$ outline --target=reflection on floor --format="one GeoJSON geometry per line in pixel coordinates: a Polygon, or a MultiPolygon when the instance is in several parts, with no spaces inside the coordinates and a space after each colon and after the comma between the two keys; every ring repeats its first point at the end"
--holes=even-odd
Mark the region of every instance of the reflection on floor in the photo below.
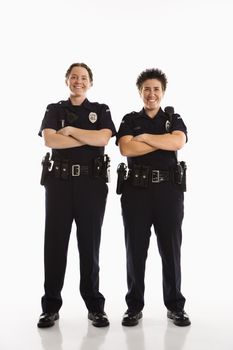
{"type": "Polygon", "coordinates": [[[37,319],[31,317],[30,313],[25,314],[21,314],[22,318],[13,315],[1,319],[2,326],[1,327],[2,334],[0,342],[0,350],[7,350],[21,349],[28,350],[120,350],[210,350],[233,350],[232,324],[230,314],[221,309],[219,310],[225,314],[221,314],[217,309],[215,313],[203,311],[203,314],[194,310],[190,315],[192,323],[191,327],[176,327],[171,321],[166,319],[166,313],[155,316],[144,312],[143,320],[135,327],[123,327],[121,324],[121,316],[115,312],[114,314],[108,314],[111,323],[109,327],[100,329],[93,327],[85,314],[74,319],[74,315],[65,314],[61,312],[61,319],[57,321],[55,326],[48,329],[39,329],[36,327],[37,319]]]}

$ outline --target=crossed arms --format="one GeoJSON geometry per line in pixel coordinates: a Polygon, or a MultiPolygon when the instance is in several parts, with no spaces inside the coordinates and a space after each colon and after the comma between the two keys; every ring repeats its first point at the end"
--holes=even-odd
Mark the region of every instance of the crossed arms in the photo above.
{"type": "MultiPolygon", "coordinates": [[[[162,150],[175,151],[181,149],[184,145],[186,141],[186,137],[183,132],[177,130],[170,133],[159,135],[148,134],[144,133],[134,137],[131,135],[122,136],[119,140],[120,151],[123,156],[131,157],[143,155],[160,149],[162,150]]],[[[46,146],[55,149],[61,149],[79,147],[84,145],[88,145],[100,147],[103,147],[107,145],[112,135],[112,131],[110,129],[90,130],[83,129],[67,126],[57,131],[49,128],[43,130],[43,135],[46,146]]]]}
{"type": "Polygon", "coordinates": [[[95,146],[99,147],[103,147],[107,145],[109,140],[112,135],[112,131],[109,129],[93,130],[89,130],[77,128],[71,126],[67,126],[57,131],[56,130],[47,128],[43,130],[43,137],[45,142],[45,146],[56,149],[62,149],[78,147],[85,145],[95,146]]]}
{"type": "Polygon", "coordinates": [[[121,155],[129,157],[140,156],[160,149],[161,150],[175,151],[181,149],[184,145],[186,141],[186,135],[181,131],[176,130],[171,133],[168,133],[160,135],[147,134],[145,133],[134,137],[131,135],[122,136],[119,140],[119,144],[121,155]]]}

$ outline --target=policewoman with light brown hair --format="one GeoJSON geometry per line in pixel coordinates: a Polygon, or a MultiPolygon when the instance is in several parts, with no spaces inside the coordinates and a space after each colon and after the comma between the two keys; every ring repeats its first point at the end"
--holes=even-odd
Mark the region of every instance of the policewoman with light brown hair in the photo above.
{"type": "Polygon", "coordinates": [[[99,290],[99,252],[101,236],[101,229],[103,221],[108,190],[109,156],[104,153],[105,147],[116,132],[108,105],[89,101],[86,96],[93,83],[93,75],[91,70],[85,63],[74,63],[68,69],[65,76],[65,81],[69,90],[69,99],[48,105],[39,133],[43,138],[46,146],[51,148],[51,157],[49,153],[43,162],[42,183],[45,188],[46,210],[44,252],[44,294],[42,298],[42,313],[37,324],[39,328],[51,327],[59,317],[59,311],[62,305],[61,293],[63,286],[67,260],[68,245],[73,221],[76,225],[76,231],[80,263],[80,292],[88,310],[88,317],[96,327],[104,327],[110,325],[104,309],[105,299],[99,290]]]}

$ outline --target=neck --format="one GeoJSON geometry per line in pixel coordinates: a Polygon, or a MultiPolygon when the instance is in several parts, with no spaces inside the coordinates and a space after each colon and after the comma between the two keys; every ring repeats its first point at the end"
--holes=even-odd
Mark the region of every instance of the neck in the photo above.
{"type": "Polygon", "coordinates": [[[145,107],[144,108],[146,113],[150,118],[154,118],[158,112],[160,108],[161,107],[154,109],[149,109],[145,107]]]}
{"type": "Polygon", "coordinates": [[[72,96],[71,94],[70,98],[72,105],[81,105],[83,103],[86,98],[86,96],[72,96]]]}

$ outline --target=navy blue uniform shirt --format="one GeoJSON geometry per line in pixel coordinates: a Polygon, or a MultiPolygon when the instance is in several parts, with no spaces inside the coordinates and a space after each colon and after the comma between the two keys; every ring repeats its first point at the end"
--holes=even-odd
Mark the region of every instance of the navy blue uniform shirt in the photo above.
{"type": "MultiPolygon", "coordinates": [[[[153,134],[163,134],[167,133],[166,126],[166,122],[168,121],[168,117],[162,109],[160,108],[158,112],[154,118],[150,118],[150,117],[146,115],[144,108],[139,112],[133,112],[124,116],[121,123],[119,130],[117,134],[117,138],[116,143],[118,144],[119,139],[123,136],[129,135],[136,136],[144,133],[153,134]]],[[[176,165],[176,157],[174,151],[158,150],[147,154],[139,156],[133,157],[127,157],[128,164],[129,168],[132,168],[133,164],[137,164],[150,166],[154,169],[162,169],[166,170],[176,165]]],[[[179,114],[174,114],[171,125],[170,132],[177,130],[184,132],[187,140],[187,129],[182,119],[179,114]]]]}
{"type": "MultiPolygon", "coordinates": [[[[112,133],[112,137],[116,135],[115,127],[111,117],[111,114],[108,106],[104,104],[100,104],[96,102],[89,102],[86,98],[81,105],[77,106],[71,103],[70,99],[67,100],[48,105],[47,109],[40,128],[39,135],[42,136],[43,129],[48,128],[53,129],[57,131],[62,128],[68,126],[89,130],[111,129],[112,133]]],[[[82,145],[84,146],[64,149],[52,149],[52,158],[68,159],[72,161],[76,161],[84,165],[89,164],[92,159],[100,155],[104,154],[104,147],[91,146],[87,145],[82,145]]]]}

